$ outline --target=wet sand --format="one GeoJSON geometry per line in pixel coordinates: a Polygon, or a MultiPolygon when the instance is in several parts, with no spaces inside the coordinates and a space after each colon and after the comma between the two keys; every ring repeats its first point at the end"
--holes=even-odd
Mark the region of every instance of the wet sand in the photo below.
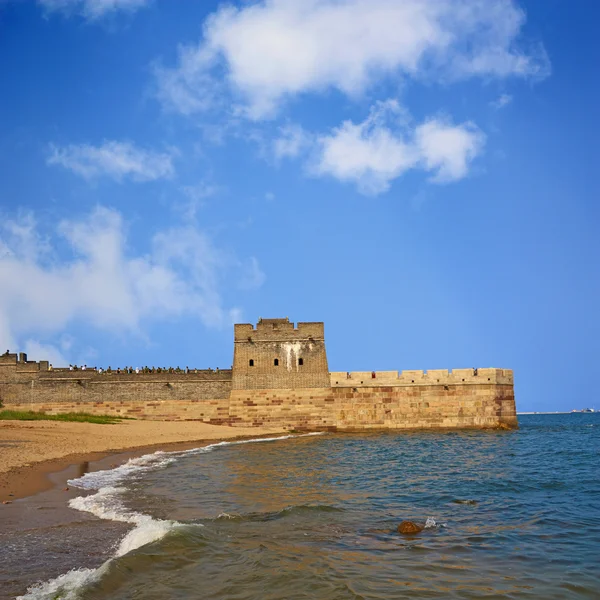
{"type": "Polygon", "coordinates": [[[130,458],[158,450],[182,450],[217,441],[243,437],[256,437],[285,433],[283,429],[259,427],[248,428],[219,426],[196,422],[132,421],[111,425],[41,421],[0,421],[0,502],[9,502],[32,495],[65,482],[72,474],[60,481],[51,481],[48,475],[68,470],[71,465],[77,465],[77,469],[102,464],[102,469],[121,464],[130,458]]]}

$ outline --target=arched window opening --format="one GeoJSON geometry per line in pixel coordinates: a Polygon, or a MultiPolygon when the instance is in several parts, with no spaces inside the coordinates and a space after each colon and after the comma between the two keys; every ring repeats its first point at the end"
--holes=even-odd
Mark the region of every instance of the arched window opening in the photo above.
{"type": "Polygon", "coordinates": [[[301,366],[303,365],[303,358],[299,358],[298,361],[298,365],[301,366]]]}
{"type": "Polygon", "coordinates": [[[276,358],[274,360],[274,366],[279,366],[279,360],[280,359],[276,358]]]}
{"type": "Polygon", "coordinates": [[[251,359],[249,361],[249,366],[252,367],[254,366],[254,361],[255,360],[251,359]]]}

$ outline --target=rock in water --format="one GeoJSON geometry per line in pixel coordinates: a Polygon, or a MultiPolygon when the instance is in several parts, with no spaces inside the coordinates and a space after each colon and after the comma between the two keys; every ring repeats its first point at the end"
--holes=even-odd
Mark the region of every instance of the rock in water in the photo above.
{"type": "Polygon", "coordinates": [[[411,521],[402,521],[398,527],[398,532],[402,534],[414,534],[419,533],[423,530],[423,526],[421,526],[411,521]]]}

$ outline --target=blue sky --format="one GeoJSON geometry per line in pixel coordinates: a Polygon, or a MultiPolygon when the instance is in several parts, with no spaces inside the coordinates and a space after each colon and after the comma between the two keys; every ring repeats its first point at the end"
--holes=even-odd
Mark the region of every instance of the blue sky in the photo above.
{"type": "Polygon", "coordinates": [[[294,321],[325,320],[330,370],[372,370],[486,367],[514,368],[518,410],[557,410],[600,405],[594,383],[600,351],[598,162],[599,46],[595,29],[600,10],[596,2],[477,0],[270,0],[230,3],[153,0],[3,0],[0,11],[0,345],[60,364],[228,367],[232,360],[232,323],[287,315],[294,321]]]}

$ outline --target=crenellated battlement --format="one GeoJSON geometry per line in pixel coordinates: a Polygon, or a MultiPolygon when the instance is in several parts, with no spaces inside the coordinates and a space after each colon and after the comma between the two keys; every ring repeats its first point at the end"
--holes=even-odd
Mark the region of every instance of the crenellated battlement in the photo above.
{"type": "Polygon", "coordinates": [[[365,386],[378,387],[383,385],[392,386],[444,385],[471,384],[479,385],[488,383],[513,385],[513,371],[508,369],[486,368],[478,368],[476,369],[432,370],[376,371],[336,372],[330,372],[331,387],[350,387],[365,386]]]}
{"type": "Polygon", "coordinates": [[[236,324],[234,327],[234,342],[269,341],[279,340],[286,341],[298,341],[311,340],[324,342],[324,322],[300,322],[296,325],[287,318],[281,319],[260,319],[256,325],[248,324],[236,324]]]}
{"type": "Polygon", "coordinates": [[[3,374],[6,375],[9,371],[13,373],[36,373],[46,371],[49,369],[49,361],[29,361],[26,353],[14,353],[6,352],[0,356],[0,381],[2,378],[3,374]]]}

